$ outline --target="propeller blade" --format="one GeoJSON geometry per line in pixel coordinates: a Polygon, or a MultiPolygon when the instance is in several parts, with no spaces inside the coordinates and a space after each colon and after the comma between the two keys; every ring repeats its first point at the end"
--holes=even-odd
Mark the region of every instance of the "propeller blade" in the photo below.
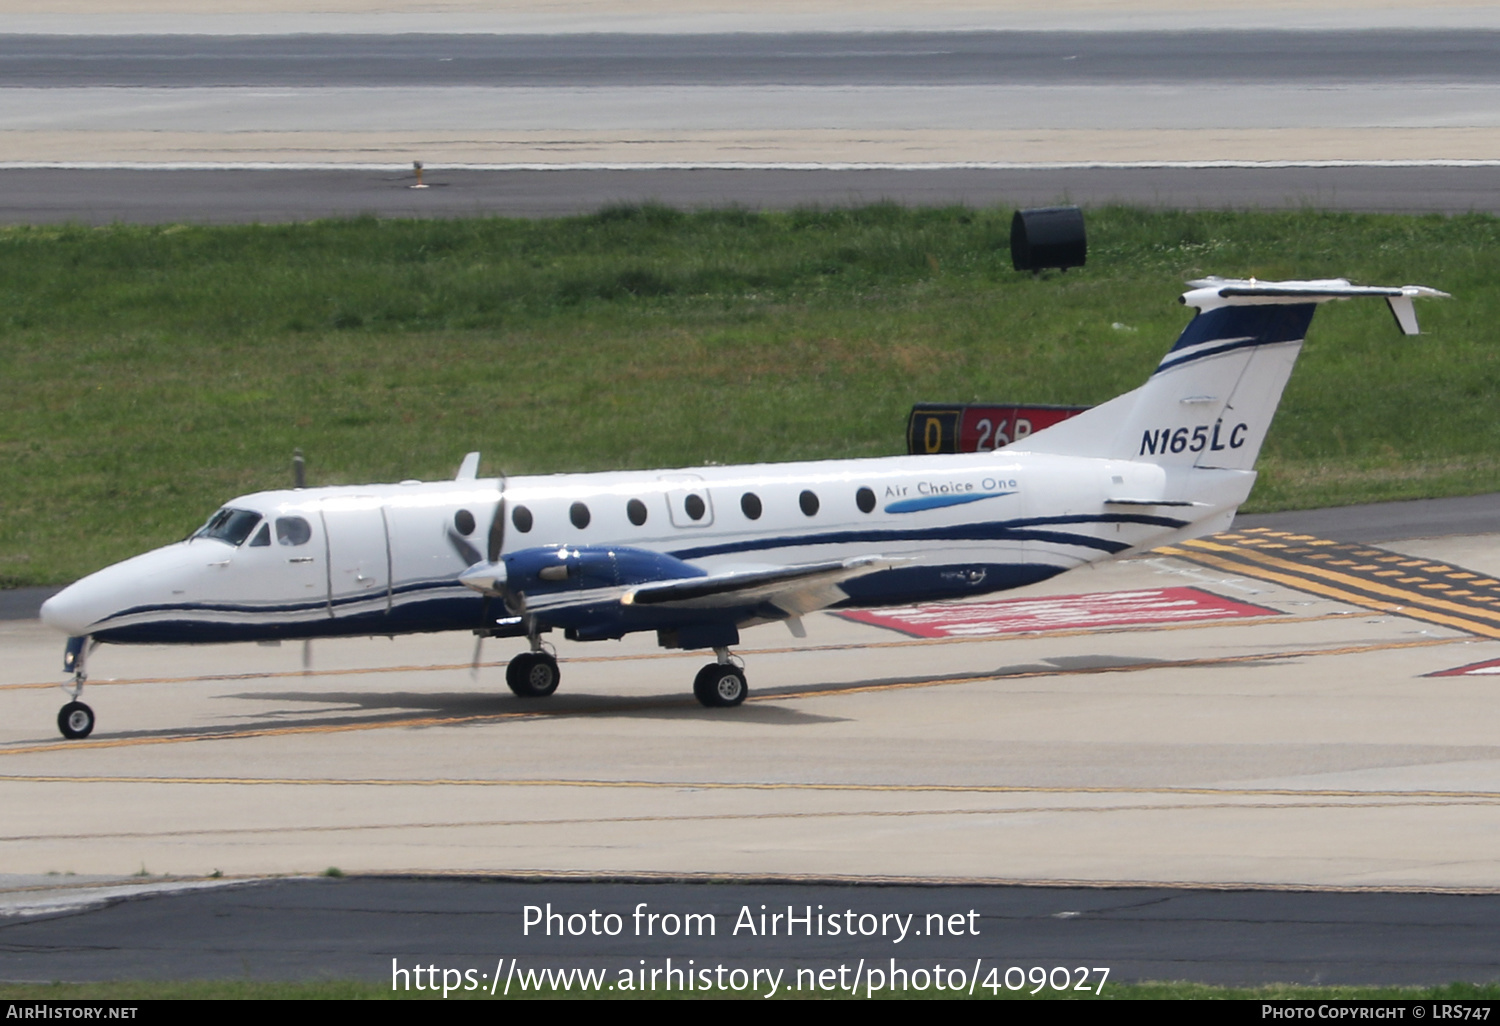
{"type": "Polygon", "coordinates": [[[447,530],[446,536],[450,544],[461,559],[465,560],[465,566],[471,566],[482,561],[482,557],[479,551],[451,526],[447,530]]]}
{"type": "Polygon", "coordinates": [[[503,494],[497,504],[488,539],[488,560],[493,563],[499,561],[503,546],[505,530],[506,503],[503,494]]]}
{"type": "Polygon", "coordinates": [[[524,602],[519,602],[506,585],[502,556],[506,526],[507,505],[504,494],[506,479],[502,472],[498,481],[500,497],[497,503],[489,534],[488,545],[488,558],[490,565],[500,572],[491,585],[499,594],[506,609],[514,614],[520,606],[524,606],[524,602]]]}
{"type": "MultiPolygon", "coordinates": [[[[481,653],[485,635],[481,634],[476,637],[476,642],[471,662],[470,672],[471,680],[478,681],[481,653]]],[[[488,605],[488,600],[486,600],[486,608],[488,605]]]]}

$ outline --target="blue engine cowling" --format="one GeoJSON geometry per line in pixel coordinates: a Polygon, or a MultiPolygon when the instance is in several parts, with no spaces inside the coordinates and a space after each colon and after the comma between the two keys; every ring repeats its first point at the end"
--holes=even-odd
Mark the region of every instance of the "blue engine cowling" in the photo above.
{"type": "MultiPolygon", "coordinates": [[[[707,576],[706,570],[665,554],[626,547],[555,545],[523,550],[504,556],[506,590],[531,602],[538,598],[626,587],[653,582],[707,576]]],[[[744,617],[743,610],[715,610],[712,615],[700,610],[645,609],[622,606],[615,595],[605,593],[595,602],[585,601],[560,607],[538,609],[532,614],[542,624],[563,629],[572,641],[616,639],[641,630],[701,629],[708,636],[727,636],[734,632],[733,620],[744,617]]]]}
{"type": "Polygon", "coordinates": [[[503,556],[507,585],[510,590],[528,595],[549,595],[563,592],[636,585],[650,582],[707,576],[703,569],[662,553],[625,547],[556,545],[526,549],[503,556]]]}

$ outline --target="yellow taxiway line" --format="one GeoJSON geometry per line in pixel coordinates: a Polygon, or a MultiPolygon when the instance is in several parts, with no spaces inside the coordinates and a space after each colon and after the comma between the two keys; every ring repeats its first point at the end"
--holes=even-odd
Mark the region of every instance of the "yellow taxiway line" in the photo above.
{"type": "MultiPolygon", "coordinates": [[[[390,729],[493,723],[511,720],[606,714],[638,710],[648,703],[655,708],[678,706],[696,708],[695,699],[672,697],[577,708],[440,716],[406,717],[365,722],[206,731],[199,733],[91,740],[77,740],[0,747],[0,756],[62,751],[313,734],[329,734],[390,729]]],[[[843,686],[795,688],[751,696],[750,702],[769,702],[996,681],[1166,669],[1192,669],[1332,655],[1350,655],[1470,642],[1467,636],[1255,653],[1233,656],[1155,661],[1098,667],[1052,668],[843,686]]]]}
{"type": "MultiPolygon", "coordinates": [[[[741,656],[749,656],[874,649],[902,648],[916,646],[991,643],[1019,640],[1066,638],[1079,636],[1188,630],[1214,627],[1309,623],[1343,618],[1359,614],[1356,610],[1300,617],[1283,615],[1195,621],[1170,624],[1154,624],[1012,632],[984,636],[932,638],[910,638],[889,641],[853,642],[809,646],[736,649],[741,656]]],[[[421,664],[320,670],[316,669],[200,675],[196,676],[90,679],[87,687],[131,685],[201,683],[225,681],[286,679],[396,673],[443,672],[500,668],[508,665],[509,659],[477,663],[421,664]]],[[[569,656],[567,663],[615,662],[666,659],[703,659],[702,651],[669,651],[609,656],[569,656]]],[[[0,691],[57,688],[66,682],[59,681],[0,684],[0,691]]]]}

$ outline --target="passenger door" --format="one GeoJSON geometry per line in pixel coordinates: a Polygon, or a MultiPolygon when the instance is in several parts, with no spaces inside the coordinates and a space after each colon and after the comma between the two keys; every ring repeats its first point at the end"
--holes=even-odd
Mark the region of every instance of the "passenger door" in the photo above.
{"type": "Polygon", "coordinates": [[[383,615],[389,612],[391,603],[391,550],[385,515],[380,498],[371,495],[325,499],[319,508],[326,539],[329,612],[335,619],[363,615],[383,615]]]}

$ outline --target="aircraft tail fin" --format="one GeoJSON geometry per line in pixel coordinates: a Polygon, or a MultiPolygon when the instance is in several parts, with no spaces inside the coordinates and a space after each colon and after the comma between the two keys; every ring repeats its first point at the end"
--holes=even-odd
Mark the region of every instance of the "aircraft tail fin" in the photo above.
{"type": "Polygon", "coordinates": [[[1253,466],[1318,303],[1361,296],[1385,298],[1403,334],[1418,333],[1413,300],[1420,297],[1444,297],[1448,294],[1422,286],[1376,287],[1352,285],[1344,279],[1268,282],[1211,278],[1192,282],[1180,301],[1199,311],[1144,385],[1082,414],[1031,435],[1015,448],[1032,452],[1120,459],[1167,466],[1250,470],[1253,466]]]}

